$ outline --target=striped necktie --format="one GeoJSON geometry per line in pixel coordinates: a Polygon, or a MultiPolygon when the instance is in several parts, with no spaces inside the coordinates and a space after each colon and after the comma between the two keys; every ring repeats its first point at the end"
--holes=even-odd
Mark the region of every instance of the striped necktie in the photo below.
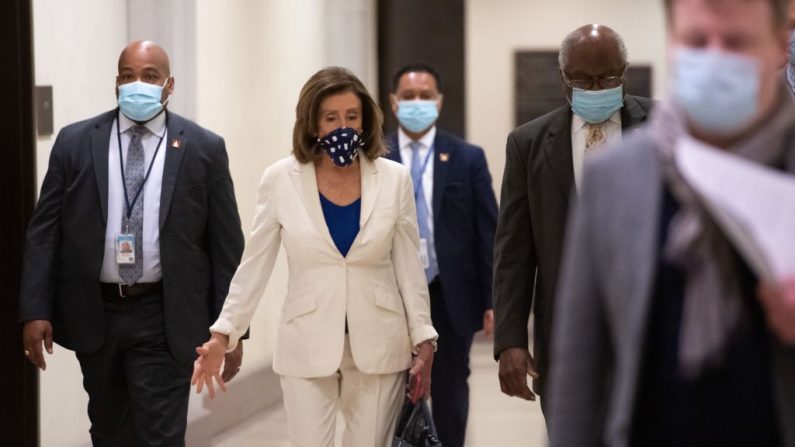
{"type": "MultiPolygon", "coordinates": [[[[127,219],[127,206],[125,202],[122,223],[122,232],[135,235],[135,262],[131,264],[119,264],[119,275],[125,284],[134,284],[140,279],[143,273],[143,215],[144,191],[141,191],[133,207],[129,219],[127,219]]],[[[143,184],[145,175],[145,159],[142,139],[148,130],[143,126],[135,126],[130,129],[132,135],[128,147],[125,169],[125,181],[128,200],[132,201],[143,184]]]]}

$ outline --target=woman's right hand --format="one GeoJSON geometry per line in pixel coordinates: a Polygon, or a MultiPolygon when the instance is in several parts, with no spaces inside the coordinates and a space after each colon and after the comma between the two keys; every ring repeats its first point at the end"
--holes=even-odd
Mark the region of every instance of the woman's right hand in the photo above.
{"type": "Polygon", "coordinates": [[[191,385],[195,386],[197,394],[201,393],[206,385],[210,399],[214,398],[215,392],[213,378],[222,391],[226,391],[225,383],[221,375],[221,371],[228,342],[228,335],[213,332],[211,338],[200,347],[196,347],[196,351],[199,356],[194,363],[194,371],[191,380],[191,385]]]}

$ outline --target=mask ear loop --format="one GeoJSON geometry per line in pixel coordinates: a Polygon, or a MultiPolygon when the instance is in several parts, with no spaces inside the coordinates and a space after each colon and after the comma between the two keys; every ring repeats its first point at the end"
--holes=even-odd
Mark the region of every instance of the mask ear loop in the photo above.
{"type": "MultiPolygon", "coordinates": [[[[168,103],[172,95],[169,91],[169,93],[168,96],[162,104],[162,107],[165,108],[165,107],[168,103]]],[[[164,89],[168,83],[172,78],[170,75],[166,80],[162,87],[160,87],[164,89]]]]}

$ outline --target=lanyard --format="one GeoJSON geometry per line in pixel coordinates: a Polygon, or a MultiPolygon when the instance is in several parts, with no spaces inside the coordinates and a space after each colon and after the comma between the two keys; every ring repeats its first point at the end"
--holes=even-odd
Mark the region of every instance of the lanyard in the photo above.
{"type": "Polygon", "coordinates": [[[432,144],[425,157],[418,177],[417,184],[414,185],[414,189],[415,201],[417,200],[418,194],[422,187],[423,180],[425,171],[426,171],[429,160],[431,159],[435,149],[432,144]]]}
{"type": "Polygon", "coordinates": [[[125,200],[126,212],[126,220],[129,220],[135,204],[140,195],[151,172],[160,147],[167,131],[167,115],[166,118],[166,124],[163,133],[160,137],[150,164],[143,181],[136,192],[131,203],[129,197],[126,182],[120,134],[120,117],[117,112],[117,135],[119,155],[120,167],[125,200]]]}

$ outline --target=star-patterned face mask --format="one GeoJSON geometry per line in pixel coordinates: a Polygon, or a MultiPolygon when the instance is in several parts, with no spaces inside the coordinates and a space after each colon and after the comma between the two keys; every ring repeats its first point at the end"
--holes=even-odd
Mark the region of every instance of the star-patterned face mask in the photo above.
{"type": "Polygon", "coordinates": [[[340,167],[346,167],[351,165],[358,153],[359,149],[365,145],[361,135],[355,129],[348,127],[336,129],[325,136],[317,139],[320,145],[335,164],[340,167]]]}

